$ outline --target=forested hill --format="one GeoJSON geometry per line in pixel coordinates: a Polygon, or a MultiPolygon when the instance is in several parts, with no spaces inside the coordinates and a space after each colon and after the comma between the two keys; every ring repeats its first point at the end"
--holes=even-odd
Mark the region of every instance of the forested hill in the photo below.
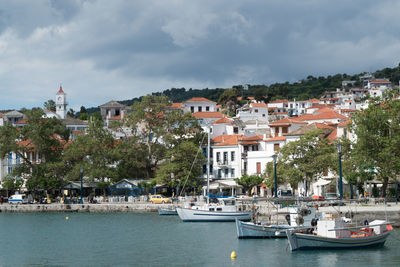
{"type": "MultiPolygon", "coordinates": [[[[356,81],[355,87],[359,86],[360,76],[367,74],[364,72],[356,75],[338,74],[332,76],[330,75],[326,77],[322,76],[318,77],[309,76],[305,79],[292,83],[287,82],[283,83],[275,83],[268,86],[266,85],[249,85],[247,90],[244,89],[242,85],[234,85],[233,88],[236,88],[241,96],[254,96],[256,97],[267,96],[267,101],[271,101],[277,99],[291,99],[304,100],[312,98],[319,98],[323,92],[335,90],[342,87],[342,81],[349,80],[356,81]]],[[[173,102],[180,102],[195,97],[204,97],[214,101],[217,101],[225,89],[221,88],[211,89],[199,89],[171,88],[161,92],[153,93],[153,95],[166,95],[173,102]]],[[[400,78],[400,63],[397,67],[391,68],[385,68],[372,73],[377,78],[388,78],[393,84],[398,85],[400,78]]],[[[136,101],[140,101],[141,97],[129,100],[117,101],[126,105],[131,105],[136,101]]],[[[98,108],[88,108],[88,113],[98,111],[98,108]]]]}

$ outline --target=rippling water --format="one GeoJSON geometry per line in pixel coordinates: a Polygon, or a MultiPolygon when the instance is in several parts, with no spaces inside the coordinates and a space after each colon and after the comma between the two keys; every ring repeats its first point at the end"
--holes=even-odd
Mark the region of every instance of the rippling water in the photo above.
{"type": "Polygon", "coordinates": [[[153,214],[113,213],[115,214],[63,213],[10,214],[2,213],[0,217],[0,234],[1,238],[0,261],[1,266],[148,266],[336,266],[400,266],[400,230],[395,230],[383,248],[344,251],[340,250],[328,251],[287,251],[287,239],[237,240],[234,223],[182,223],[177,216],[160,216],[153,214]],[[237,260],[230,260],[231,251],[237,251],[237,260]],[[68,216],[69,220],[64,219],[68,216]]]}

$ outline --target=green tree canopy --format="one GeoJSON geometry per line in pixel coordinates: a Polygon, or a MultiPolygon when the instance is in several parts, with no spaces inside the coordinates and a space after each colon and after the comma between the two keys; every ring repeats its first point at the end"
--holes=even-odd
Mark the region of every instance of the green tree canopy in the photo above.
{"type": "Polygon", "coordinates": [[[70,132],[61,121],[55,118],[44,118],[44,112],[40,109],[26,110],[27,121],[25,126],[19,129],[9,124],[0,127],[0,156],[3,158],[10,153],[15,152],[20,160],[20,164],[15,167],[13,171],[13,176],[28,178],[26,185],[31,190],[59,188],[62,184],[64,175],[66,170],[63,167],[61,159],[64,147],[69,139],[70,132]],[[37,156],[40,156],[39,161],[37,161],[37,156]]]}
{"type": "Polygon", "coordinates": [[[278,163],[280,175],[284,177],[286,182],[290,183],[292,186],[296,186],[300,182],[306,182],[306,192],[307,190],[307,184],[315,180],[320,177],[330,169],[332,168],[333,160],[333,156],[335,148],[329,142],[321,130],[316,130],[305,134],[304,136],[301,136],[299,140],[288,143],[280,149],[278,159],[279,157],[278,163]]]}
{"type": "Polygon", "coordinates": [[[353,122],[352,129],[357,137],[357,140],[354,145],[354,153],[357,164],[365,170],[373,170],[376,178],[383,182],[382,195],[385,198],[387,186],[389,179],[398,177],[400,170],[400,101],[393,96],[395,92],[391,92],[381,99],[370,99],[368,108],[357,112],[352,118],[353,122]]]}
{"type": "Polygon", "coordinates": [[[244,190],[249,194],[250,189],[254,187],[255,186],[260,185],[263,181],[264,179],[265,178],[257,175],[244,175],[240,178],[236,178],[235,180],[239,185],[243,186],[244,190]]]}

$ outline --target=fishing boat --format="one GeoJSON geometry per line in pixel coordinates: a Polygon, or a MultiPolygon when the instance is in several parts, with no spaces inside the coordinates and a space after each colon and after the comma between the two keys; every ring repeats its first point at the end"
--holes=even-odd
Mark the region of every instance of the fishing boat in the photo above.
{"type": "Polygon", "coordinates": [[[159,215],[178,215],[178,214],[175,208],[173,209],[164,208],[158,207],[158,211],[159,215]]]}
{"type": "Polygon", "coordinates": [[[286,238],[286,230],[295,229],[304,229],[312,227],[317,223],[317,217],[315,208],[301,208],[295,207],[289,209],[289,213],[285,216],[289,224],[268,224],[264,222],[247,222],[236,220],[237,237],[240,239],[249,238],[286,238]]]}
{"type": "Polygon", "coordinates": [[[390,224],[383,220],[375,220],[367,225],[356,227],[358,226],[347,226],[345,222],[341,219],[329,220],[319,220],[314,231],[307,231],[302,233],[295,229],[291,229],[286,231],[290,248],[292,250],[319,249],[341,249],[358,248],[378,246],[383,246],[387,238],[390,234],[393,228],[390,224]]]}

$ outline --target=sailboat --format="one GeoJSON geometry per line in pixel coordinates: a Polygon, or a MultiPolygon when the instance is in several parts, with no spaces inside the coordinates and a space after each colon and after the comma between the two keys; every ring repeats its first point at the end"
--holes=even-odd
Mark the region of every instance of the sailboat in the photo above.
{"type": "Polygon", "coordinates": [[[216,203],[210,203],[209,181],[210,177],[210,127],[207,128],[208,133],[207,158],[207,194],[206,198],[207,202],[203,205],[196,205],[186,208],[175,208],[181,220],[185,222],[233,222],[237,219],[243,221],[250,221],[254,213],[250,211],[240,211],[237,207],[235,198],[227,198],[220,200],[216,203]]]}

